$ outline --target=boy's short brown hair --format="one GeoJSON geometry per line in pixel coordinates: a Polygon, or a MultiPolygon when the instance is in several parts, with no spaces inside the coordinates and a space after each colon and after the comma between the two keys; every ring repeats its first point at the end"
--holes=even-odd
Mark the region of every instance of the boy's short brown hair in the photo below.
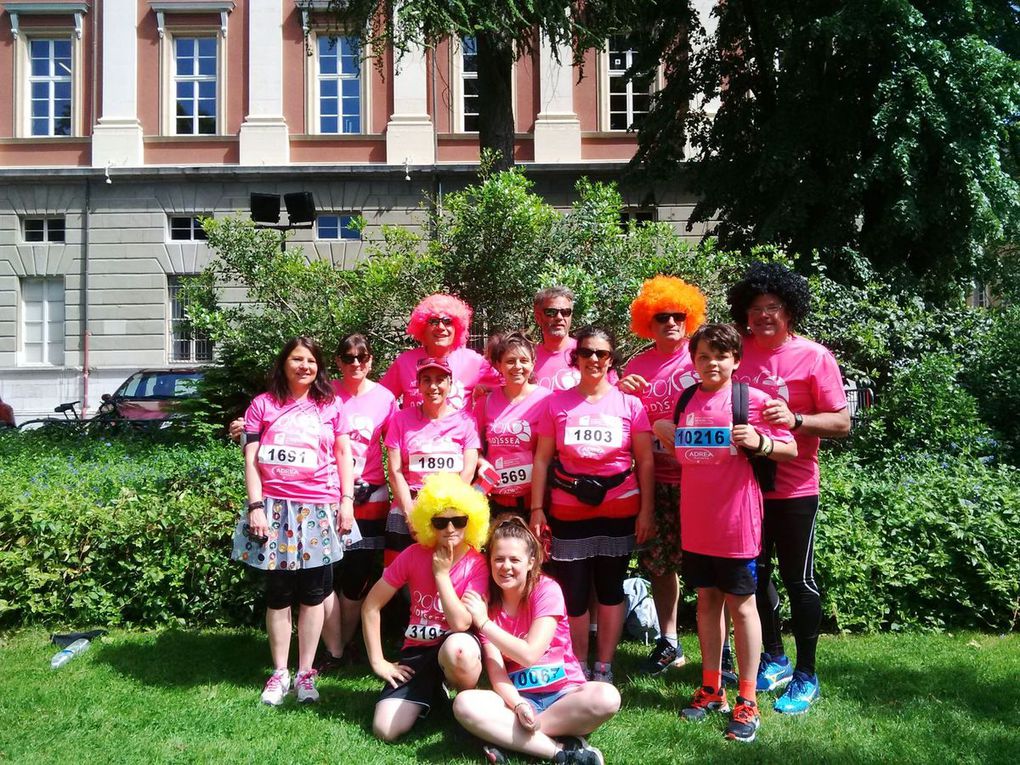
{"type": "Polygon", "coordinates": [[[737,361],[741,358],[742,350],[742,338],[733,324],[705,324],[695,331],[689,342],[689,352],[693,360],[700,343],[705,343],[716,351],[723,353],[730,352],[737,361]]]}

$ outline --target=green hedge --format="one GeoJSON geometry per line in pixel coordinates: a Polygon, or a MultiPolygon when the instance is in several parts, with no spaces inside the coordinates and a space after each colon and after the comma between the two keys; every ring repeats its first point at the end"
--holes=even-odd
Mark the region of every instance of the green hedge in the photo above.
{"type": "Polygon", "coordinates": [[[104,439],[63,438],[38,432],[0,434],[0,464],[4,464],[4,479],[0,484],[0,625],[35,623],[71,626],[90,624],[227,624],[253,621],[258,590],[242,566],[228,561],[233,521],[243,498],[241,450],[221,444],[176,443],[145,434],[104,439]]]}
{"type": "MultiPolygon", "coordinates": [[[[261,618],[260,586],[244,567],[229,560],[231,531],[243,498],[242,463],[239,449],[219,443],[186,444],[139,436],[102,440],[70,440],[16,432],[0,434],[0,463],[6,468],[0,487],[0,627],[32,623],[71,627],[124,624],[151,626],[170,623],[197,625],[253,623],[261,618]]],[[[822,511],[817,528],[816,562],[832,627],[850,630],[969,627],[1010,629],[1016,626],[1020,591],[1020,471],[963,456],[941,462],[912,454],[886,465],[864,465],[852,452],[823,451],[822,511]]]]}

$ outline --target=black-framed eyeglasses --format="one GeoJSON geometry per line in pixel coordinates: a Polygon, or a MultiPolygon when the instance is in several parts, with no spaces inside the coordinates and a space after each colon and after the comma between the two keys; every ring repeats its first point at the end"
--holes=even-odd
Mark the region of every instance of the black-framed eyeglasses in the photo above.
{"type": "Polygon", "coordinates": [[[589,359],[594,356],[599,361],[604,361],[608,359],[612,356],[612,351],[603,349],[595,349],[584,347],[580,347],[576,349],[577,355],[582,358],[589,359]]]}
{"type": "Polygon", "coordinates": [[[554,308],[550,307],[542,309],[544,315],[548,318],[554,318],[559,315],[565,318],[571,318],[573,310],[572,307],[564,308],[554,308]]]}
{"type": "Polygon", "coordinates": [[[661,312],[653,315],[653,319],[658,323],[665,324],[671,319],[677,324],[679,325],[684,323],[686,319],[686,314],[682,312],[661,312]]]}
{"type": "Polygon", "coordinates": [[[441,325],[449,327],[454,324],[454,319],[447,316],[433,316],[428,319],[427,323],[433,327],[437,327],[441,325]]]}
{"type": "Polygon", "coordinates": [[[368,363],[372,358],[371,354],[365,352],[357,354],[340,354],[339,356],[341,363],[348,365],[353,364],[357,362],[363,365],[368,363]]]}
{"type": "Polygon", "coordinates": [[[748,314],[775,316],[779,314],[785,307],[783,303],[773,303],[763,306],[750,306],[748,309],[748,314]]]}
{"type": "Polygon", "coordinates": [[[434,529],[438,531],[445,530],[450,523],[456,529],[461,530],[465,528],[468,522],[468,516],[463,516],[455,516],[451,517],[441,516],[435,516],[431,518],[431,524],[434,529]]]}

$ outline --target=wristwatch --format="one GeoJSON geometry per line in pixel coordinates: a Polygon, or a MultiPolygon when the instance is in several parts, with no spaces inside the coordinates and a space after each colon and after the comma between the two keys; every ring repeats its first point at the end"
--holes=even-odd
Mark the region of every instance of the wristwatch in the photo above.
{"type": "Polygon", "coordinates": [[[799,413],[794,413],[794,423],[790,430],[791,432],[796,430],[800,428],[803,424],[803,415],[799,413]]]}

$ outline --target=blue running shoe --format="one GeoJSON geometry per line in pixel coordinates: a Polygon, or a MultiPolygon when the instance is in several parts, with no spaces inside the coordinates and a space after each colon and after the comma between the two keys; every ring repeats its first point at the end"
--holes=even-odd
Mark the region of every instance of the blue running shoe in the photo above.
{"type": "Polygon", "coordinates": [[[817,675],[809,675],[800,671],[795,671],[791,681],[783,694],[775,700],[774,707],[775,711],[783,714],[796,715],[805,714],[819,697],[820,693],[817,675]]]}
{"type": "Polygon", "coordinates": [[[793,667],[787,656],[773,658],[768,653],[763,653],[759,664],[756,687],[757,692],[768,692],[773,691],[790,682],[793,675],[793,667]]]}

